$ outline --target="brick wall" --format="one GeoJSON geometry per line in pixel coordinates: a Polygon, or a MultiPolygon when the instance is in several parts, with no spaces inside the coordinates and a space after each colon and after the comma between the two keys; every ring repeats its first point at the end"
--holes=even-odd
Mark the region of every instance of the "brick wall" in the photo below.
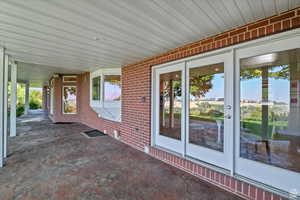
{"type": "Polygon", "coordinates": [[[79,87],[81,91],[80,100],[79,98],[80,104],[80,122],[85,124],[91,127],[102,131],[106,130],[108,134],[112,135],[114,130],[120,130],[120,123],[107,120],[98,117],[96,113],[92,109],[89,105],[90,97],[90,90],[89,85],[90,87],[90,82],[89,73],[85,73],[81,75],[80,79],[80,83],[79,87]]]}
{"type": "MultiPolygon", "coordinates": [[[[151,137],[151,66],[160,64],[199,54],[213,50],[248,41],[296,28],[300,27],[300,8],[287,12],[240,27],[175,49],[160,55],[122,68],[122,123],[109,121],[99,118],[93,110],[89,106],[89,73],[81,74],[79,84],[80,96],[78,100],[79,106],[80,117],[73,120],[79,121],[92,127],[101,130],[106,130],[111,134],[113,130],[120,130],[121,134],[121,140],[135,148],[142,150],[145,145],[150,145],[151,137]]],[[[174,166],[182,169],[196,176],[243,197],[249,199],[280,199],[280,197],[228,176],[219,173],[191,162],[159,150],[151,148],[149,154],[174,166]]],[[[61,107],[59,102],[56,106],[61,107]]],[[[60,94],[57,98],[61,98],[60,94]]],[[[64,120],[62,117],[58,119],[64,120]]]]}
{"type": "MultiPolygon", "coordinates": [[[[151,133],[151,66],[165,63],[199,54],[217,49],[267,36],[300,27],[300,8],[293,10],[234,29],[175,49],[160,55],[122,68],[122,122],[120,126],[122,141],[136,148],[141,149],[146,145],[150,145],[151,133]],[[146,97],[146,102],[142,103],[142,97],[146,97]]],[[[149,153],[154,157],[164,161],[174,166],[182,169],[200,178],[208,181],[231,192],[235,193],[247,199],[281,199],[281,197],[248,184],[228,176],[222,174],[180,158],[157,149],[151,148],[149,153]]]]}

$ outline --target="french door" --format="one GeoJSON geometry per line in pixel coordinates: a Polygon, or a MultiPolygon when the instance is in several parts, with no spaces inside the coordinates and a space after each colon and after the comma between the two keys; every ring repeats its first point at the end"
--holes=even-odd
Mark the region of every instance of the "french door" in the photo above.
{"type": "Polygon", "coordinates": [[[186,81],[187,85],[186,100],[186,112],[188,117],[186,119],[186,155],[226,169],[231,169],[233,161],[232,157],[233,125],[233,113],[232,109],[233,105],[233,66],[230,52],[218,55],[212,56],[190,61],[187,64],[187,77],[186,81]]]}
{"type": "Polygon", "coordinates": [[[155,70],[154,101],[155,109],[154,107],[155,121],[155,144],[159,146],[167,149],[177,153],[183,154],[184,150],[185,116],[184,106],[185,104],[185,100],[184,96],[185,92],[185,63],[180,63],[155,70]]]}
{"type": "Polygon", "coordinates": [[[233,69],[232,60],[229,52],[224,54],[203,58],[175,64],[160,68],[154,69],[154,116],[155,144],[166,149],[227,169],[232,168],[233,158],[232,142],[233,138],[233,113],[232,109],[233,93],[233,69]]]}

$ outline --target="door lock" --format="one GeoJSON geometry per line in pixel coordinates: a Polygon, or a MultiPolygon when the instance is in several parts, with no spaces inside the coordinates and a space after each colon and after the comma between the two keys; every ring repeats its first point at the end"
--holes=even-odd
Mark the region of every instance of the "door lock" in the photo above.
{"type": "Polygon", "coordinates": [[[227,119],[231,119],[231,115],[229,114],[228,114],[224,116],[226,120],[227,119]]]}
{"type": "Polygon", "coordinates": [[[232,108],[232,106],[231,105],[227,105],[225,108],[229,110],[233,109],[232,108]]]}

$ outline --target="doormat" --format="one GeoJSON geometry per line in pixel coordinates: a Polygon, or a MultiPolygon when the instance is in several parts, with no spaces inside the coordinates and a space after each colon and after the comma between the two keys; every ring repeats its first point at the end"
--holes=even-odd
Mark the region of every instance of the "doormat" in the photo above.
{"type": "Polygon", "coordinates": [[[93,137],[101,136],[105,136],[107,135],[102,132],[95,129],[93,130],[83,132],[84,135],[90,138],[93,137]]]}
{"type": "Polygon", "coordinates": [[[56,122],[53,124],[73,124],[73,122],[56,122]]]}

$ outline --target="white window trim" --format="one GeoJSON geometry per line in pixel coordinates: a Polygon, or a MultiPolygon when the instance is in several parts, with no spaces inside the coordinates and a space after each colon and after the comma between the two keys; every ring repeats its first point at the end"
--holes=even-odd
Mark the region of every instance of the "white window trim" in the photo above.
{"type": "MultiPolygon", "coordinates": [[[[274,42],[292,39],[300,48],[300,29],[294,29],[292,30],[274,35],[268,36],[250,41],[234,45],[220,49],[205,53],[162,64],[158,65],[152,67],[152,79],[151,102],[151,146],[156,147],[155,138],[156,132],[155,103],[155,80],[155,69],[162,68],[179,63],[186,62],[201,58],[224,53],[227,52],[232,52],[232,58],[235,70],[235,77],[237,72],[236,68],[238,67],[235,60],[236,56],[236,51],[255,47],[260,48],[258,47],[266,44],[270,44],[274,42]]],[[[236,178],[254,185],[261,188],[279,195],[286,196],[289,191],[285,188],[281,187],[280,189],[274,187],[273,183],[267,183],[271,185],[266,185],[257,179],[249,179],[242,176],[236,173],[236,159],[237,151],[239,144],[234,146],[235,150],[232,156],[233,167],[230,171],[230,175],[236,178]]],[[[236,119],[235,122],[235,128],[233,133],[234,137],[233,143],[235,144],[240,141],[237,138],[240,136],[235,132],[237,132],[236,128],[238,128],[237,121],[239,122],[237,118],[239,110],[235,108],[240,105],[235,102],[239,102],[239,98],[240,98],[236,92],[239,88],[239,81],[237,86],[235,82],[234,92],[235,92],[234,100],[235,100],[234,110],[236,119]]],[[[199,164],[203,163],[203,165],[214,170],[219,167],[207,165],[206,166],[205,162],[193,159],[185,155],[181,155],[185,158],[199,164]]],[[[284,44],[283,42],[284,48],[293,49],[293,44],[290,48],[288,44],[284,44]]],[[[219,168],[221,173],[228,174],[221,168],[219,168]]],[[[166,150],[170,153],[175,153],[171,150],[166,150]]],[[[267,165],[271,168],[275,168],[270,165],[267,165]]],[[[256,53],[259,55],[259,52],[256,53]]]]}
{"type": "Polygon", "coordinates": [[[75,75],[63,75],[63,83],[76,83],[77,82],[77,78],[79,78],[75,75]],[[68,77],[76,78],[76,80],[74,81],[66,81],[65,78],[68,77]]]}
{"type": "Polygon", "coordinates": [[[98,117],[99,117],[113,121],[121,122],[121,111],[122,99],[119,101],[105,101],[104,98],[104,92],[105,94],[104,87],[104,80],[106,75],[120,75],[122,80],[121,72],[121,68],[111,68],[107,69],[100,69],[90,73],[90,106],[97,114],[98,112],[98,117]],[[101,114],[96,110],[101,109],[107,109],[109,110],[111,108],[119,108],[120,110],[120,115],[117,120],[110,117],[101,116],[101,114]],[[97,78],[95,77],[101,77],[100,86],[100,100],[93,100],[93,78],[97,78]]]}
{"type": "Polygon", "coordinates": [[[62,113],[65,115],[74,115],[78,114],[78,110],[77,99],[77,94],[78,96],[77,92],[78,94],[77,87],[78,86],[63,86],[62,89],[62,113]],[[68,88],[66,87],[71,88],[69,87],[74,88],[76,88],[76,112],[74,113],[65,113],[64,110],[64,88],[68,88]]]}

